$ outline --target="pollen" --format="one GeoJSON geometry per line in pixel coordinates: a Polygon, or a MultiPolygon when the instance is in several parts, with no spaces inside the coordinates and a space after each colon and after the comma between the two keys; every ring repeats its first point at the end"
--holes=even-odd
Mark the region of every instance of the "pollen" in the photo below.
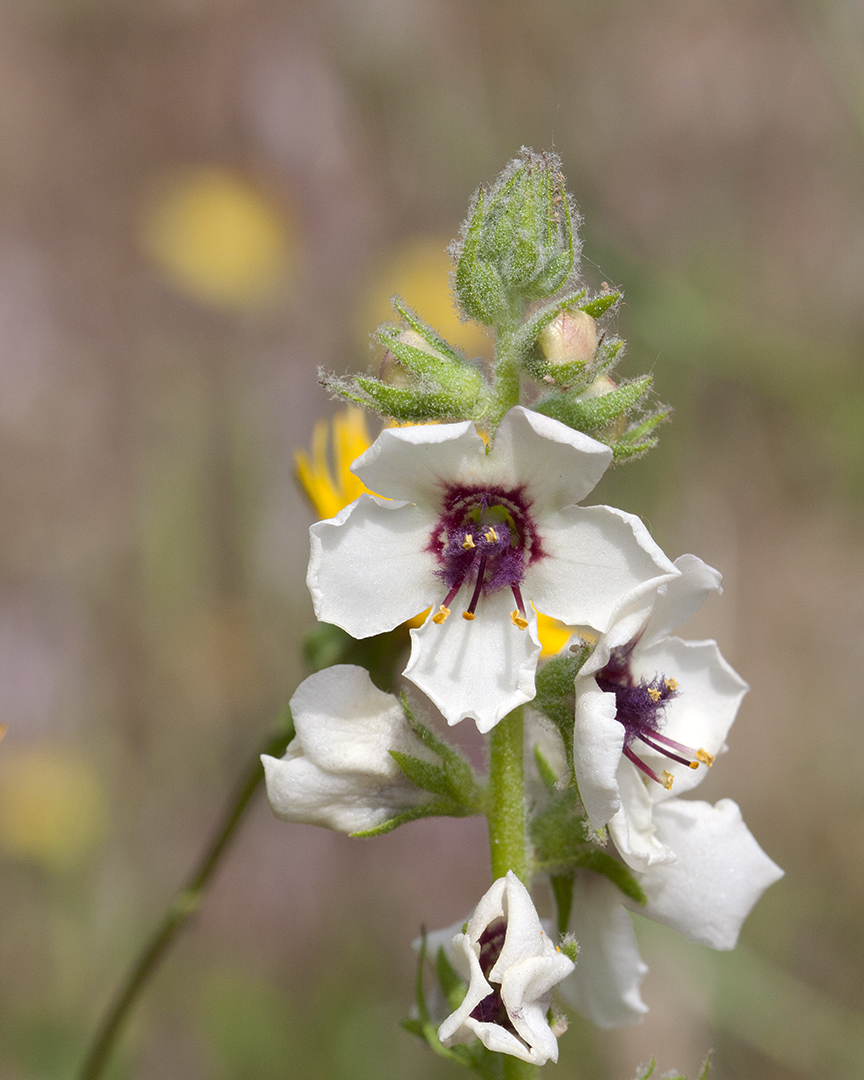
{"type": "Polygon", "coordinates": [[[678,683],[674,678],[666,677],[664,681],[666,688],[670,691],[674,691],[678,689],[678,683]]]}
{"type": "Polygon", "coordinates": [[[673,785],[674,780],[674,776],[669,771],[665,770],[662,774],[662,781],[663,787],[667,790],[671,790],[673,785]]]}
{"type": "Polygon", "coordinates": [[[513,610],[510,615],[511,619],[515,626],[521,630],[525,630],[528,625],[528,620],[517,610],[513,610]]]}
{"type": "Polygon", "coordinates": [[[696,751],[695,756],[698,761],[710,768],[713,764],[715,759],[713,755],[701,748],[696,751]]]}
{"type": "Polygon", "coordinates": [[[472,621],[477,617],[474,613],[467,611],[462,613],[462,618],[468,621],[472,621]]]}
{"type": "Polygon", "coordinates": [[[647,691],[648,695],[653,702],[658,702],[661,697],[661,691],[658,689],[653,687],[649,687],[647,691]]]}
{"type": "Polygon", "coordinates": [[[472,549],[476,546],[472,535],[469,532],[464,538],[462,542],[462,548],[467,551],[472,549]]]}
{"type": "Polygon", "coordinates": [[[487,531],[484,535],[484,538],[489,544],[497,542],[499,538],[498,534],[492,526],[490,526],[487,531]]]}
{"type": "Polygon", "coordinates": [[[437,624],[442,624],[450,614],[450,609],[442,604],[439,608],[438,612],[432,617],[432,621],[437,624]]]}

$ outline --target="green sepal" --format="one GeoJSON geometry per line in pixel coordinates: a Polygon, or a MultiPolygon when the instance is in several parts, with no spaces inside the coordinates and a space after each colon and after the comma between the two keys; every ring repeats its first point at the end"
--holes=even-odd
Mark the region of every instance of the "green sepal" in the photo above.
{"type": "Polygon", "coordinates": [[[464,367],[473,368],[470,362],[454,347],[447,342],[437,331],[422,320],[419,316],[399,295],[391,297],[391,304],[404,321],[429,344],[431,348],[444,355],[455,364],[464,367]]]}
{"type": "Polygon", "coordinates": [[[658,439],[650,434],[657,426],[667,421],[672,417],[673,409],[669,406],[662,405],[649,415],[627,429],[618,441],[612,444],[613,460],[618,461],[626,460],[641,456],[657,445],[658,439]]]}
{"type": "Polygon", "coordinates": [[[592,845],[585,845],[574,862],[573,866],[583,868],[605,876],[625,895],[636,903],[643,906],[647,903],[647,896],[628,867],[606,851],[597,848],[592,845]]]}
{"type": "Polygon", "coordinates": [[[491,326],[495,325],[506,308],[506,301],[500,277],[487,261],[478,257],[480,240],[484,221],[485,197],[483,189],[478,188],[469,215],[468,223],[460,250],[454,248],[457,265],[455,279],[455,290],[461,306],[470,317],[481,324],[491,326]]]}
{"type": "Polygon", "coordinates": [[[535,760],[540,778],[549,793],[554,791],[557,783],[557,777],[554,770],[541,751],[539,745],[535,745],[534,752],[535,760]]]}
{"type": "Polygon", "coordinates": [[[652,384],[652,376],[646,375],[630,382],[624,383],[607,393],[593,397],[582,397],[572,394],[555,394],[536,404],[536,410],[559,421],[576,430],[592,434],[599,429],[607,426],[627,412],[647,394],[652,384]]]}
{"type": "Polygon", "coordinates": [[[473,813],[485,813],[486,789],[479,783],[473,768],[460,752],[437,736],[433,731],[418,721],[414,715],[406,696],[402,695],[402,703],[407,721],[416,737],[426,746],[442,759],[443,765],[442,771],[447,786],[447,795],[473,813]]]}
{"type": "Polygon", "coordinates": [[[424,390],[392,386],[370,376],[357,376],[354,381],[367,398],[353,397],[360,403],[369,405],[370,401],[386,416],[402,421],[421,422],[433,419],[463,418],[466,403],[457,396],[438,389],[424,390]]]}
{"type": "Polygon", "coordinates": [[[394,354],[410,373],[420,380],[419,386],[435,384],[443,390],[454,395],[463,396],[473,404],[482,390],[483,380],[480,372],[465,360],[456,361],[434,355],[399,339],[402,332],[399,328],[383,325],[376,333],[377,340],[394,354]]]}
{"type": "Polygon", "coordinates": [[[348,835],[355,838],[365,838],[383,835],[404,824],[427,817],[438,816],[460,817],[469,816],[475,812],[452,800],[446,799],[439,799],[413,807],[370,829],[353,832],[348,835]]]}
{"type": "Polygon", "coordinates": [[[611,308],[619,302],[623,295],[621,291],[616,290],[606,292],[602,292],[590,300],[579,305],[581,310],[595,319],[599,319],[604,314],[611,308]]]}
{"type": "MultiPolygon", "coordinates": [[[[565,874],[550,874],[550,882],[556,906],[557,918],[557,926],[559,934],[566,934],[572,905],[574,881],[574,873],[570,872],[565,874]]],[[[575,961],[575,956],[569,957],[575,961]]]]}
{"type": "Polygon", "coordinates": [[[399,751],[391,750],[389,752],[407,778],[417,786],[433,794],[448,798],[451,796],[450,784],[444,770],[440,767],[399,751]]]}

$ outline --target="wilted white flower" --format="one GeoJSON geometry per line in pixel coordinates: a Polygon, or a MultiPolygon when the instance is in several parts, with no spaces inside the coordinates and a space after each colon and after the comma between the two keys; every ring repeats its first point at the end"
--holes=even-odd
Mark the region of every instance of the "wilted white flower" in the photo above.
{"type": "Polygon", "coordinates": [[[421,629],[412,630],[412,652],[404,674],[430,697],[451,724],[472,716],[481,732],[488,731],[511,710],[534,697],[536,668],[540,649],[536,626],[537,610],[569,624],[586,624],[605,632],[623,599],[647,583],[655,587],[678,574],[636,517],[607,507],[575,505],[591,491],[611,461],[610,448],[551,419],[517,406],[504,416],[490,451],[470,422],[386,429],[352,468],[368,488],[387,498],[364,495],[337,515],[312,527],[308,581],[318,619],[337,624],[358,639],[386,631],[432,607],[421,629]]]}
{"type": "Polygon", "coordinates": [[[274,813],[283,820],[319,825],[350,834],[370,830],[430,797],[408,780],[390,753],[391,749],[434,763],[437,757],[421,743],[408,726],[399,700],[375,687],[364,668],[340,664],[313,674],[300,684],[290,702],[296,733],[281,760],[262,755],[268,796],[274,813]]]}
{"type": "Polygon", "coordinates": [[[552,988],[573,971],[573,962],[553,945],[544,930],[527,889],[511,870],[506,876],[495,881],[479,903],[464,933],[455,934],[447,951],[451,964],[470,985],[461,1006],[440,1025],[437,1036],[446,1047],[478,1038],[491,1051],[509,1054],[540,1066],[548,1060],[557,1061],[558,1051],[557,1039],[548,1022],[552,988]]]}

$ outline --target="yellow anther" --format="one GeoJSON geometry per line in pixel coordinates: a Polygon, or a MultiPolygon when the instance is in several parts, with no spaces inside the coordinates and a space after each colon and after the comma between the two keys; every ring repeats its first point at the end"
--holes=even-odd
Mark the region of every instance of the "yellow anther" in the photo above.
{"type": "Polygon", "coordinates": [[[698,761],[702,763],[708,767],[712,766],[715,759],[713,755],[701,748],[697,750],[695,755],[698,761]]]}
{"type": "Polygon", "coordinates": [[[698,759],[690,762],[688,764],[691,769],[698,769],[699,765],[698,759]]]}
{"type": "Polygon", "coordinates": [[[674,778],[672,774],[668,771],[664,770],[662,774],[662,784],[666,790],[671,790],[673,784],[674,778]]]}
{"type": "Polygon", "coordinates": [[[511,611],[511,619],[515,626],[521,630],[527,629],[528,621],[518,610],[511,611]]]}
{"type": "Polygon", "coordinates": [[[651,700],[655,703],[659,701],[661,697],[661,693],[659,689],[650,687],[648,689],[648,694],[651,700]]]}
{"type": "Polygon", "coordinates": [[[440,624],[444,622],[450,613],[450,609],[441,604],[438,611],[432,618],[433,623],[440,624]]]}
{"type": "Polygon", "coordinates": [[[497,542],[499,538],[497,533],[491,525],[485,534],[484,532],[484,538],[487,542],[492,543],[497,542]]]}
{"type": "Polygon", "coordinates": [[[469,550],[475,548],[475,544],[473,538],[473,537],[470,533],[465,536],[462,543],[463,550],[469,550]]]}
{"type": "Polygon", "coordinates": [[[476,618],[475,614],[467,611],[462,613],[462,618],[468,621],[472,621],[476,618]]]}
{"type": "Polygon", "coordinates": [[[666,688],[670,691],[675,691],[678,687],[677,681],[673,678],[666,677],[664,680],[666,688]]]}

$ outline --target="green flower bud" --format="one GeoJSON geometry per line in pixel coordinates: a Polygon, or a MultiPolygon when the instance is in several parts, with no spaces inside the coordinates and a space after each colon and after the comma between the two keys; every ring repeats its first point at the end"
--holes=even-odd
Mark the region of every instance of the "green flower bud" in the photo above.
{"type": "Polygon", "coordinates": [[[489,192],[478,191],[469,219],[463,229],[463,239],[452,251],[457,263],[456,290],[461,304],[471,317],[489,325],[521,317],[528,303],[551,296],[568,280],[578,254],[578,241],[573,228],[574,215],[566,191],[558,157],[552,154],[537,154],[523,147],[521,154],[505,168],[489,192]]]}

